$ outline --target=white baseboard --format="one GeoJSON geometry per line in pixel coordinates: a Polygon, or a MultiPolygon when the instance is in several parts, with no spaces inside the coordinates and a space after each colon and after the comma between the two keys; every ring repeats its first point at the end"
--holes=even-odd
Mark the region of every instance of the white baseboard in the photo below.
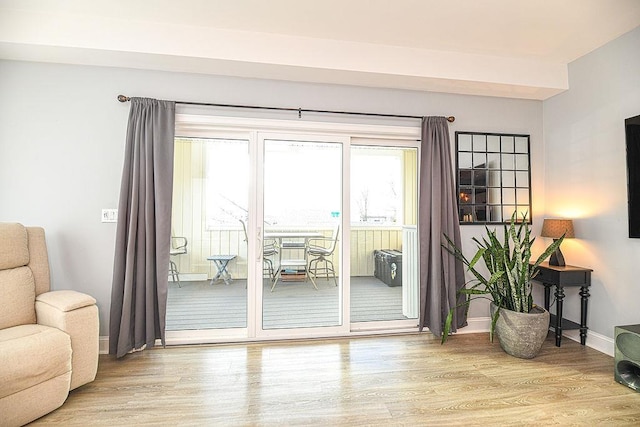
{"type": "Polygon", "coordinates": [[[109,352],[109,337],[107,336],[100,336],[99,339],[99,354],[108,354],[109,352]]]}
{"type": "Polygon", "coordinates": [[[489,332],[490,328],[490,323],[491,319],[488,317],[481,317],[477,318],[467,318],[467,326],[459,329],[455,334],[465,334],[478,333],[489,332]]]}
{"type": "MultiPolygon", "coordinates": [[[[610,356],[614,358],[614,341],[613,339],[591,331],[588,331],[586,346],[594,349],[610,356]]],[[[469,318],[467,326],[458,330],[455,334],[461,334],[484,333],[489,332],[490,326],[490,317],[480,317],[478,318],[469,318]]],[[[101,336],[99,339],[99,354],[109,354],[109,336],[101,336]]],[[[577,342],[580,342],[579,330],[570,330],[563,332],[563,336],[577,342]]],[[[362,335],[368,333],[364,331],[353,335],[362,335]]],[[[190,342],[190,344],[198,344],[198,342],[190,342]]],[[[416,332],[412,329],[411,331],[416,332]]]]}
{"type": "MultiPolygon", "coordinates": [[[[613,339],[594,332],[589,330],[587,334],[586,346],[594,349],[610,356],[614,358],[614,341],[613,339]]],[[[567,331],[563,331],[563,337],[566,337],[576,342],[580,342],[580,334],[579,330],[571,330],[567,331]]]]}

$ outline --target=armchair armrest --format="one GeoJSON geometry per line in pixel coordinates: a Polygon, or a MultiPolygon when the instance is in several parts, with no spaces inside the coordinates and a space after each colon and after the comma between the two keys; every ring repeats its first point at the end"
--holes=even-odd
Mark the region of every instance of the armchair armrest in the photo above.
{"type": "Polygon", "coordinates": [[[72,354],[72,367],[71,390],[92,381],[95,377],[97,370],[99,346],[99,330],[98,311],[94,297],[78,292],[69,290],[44,292],[36,297],[36,313],[37,323],[59,329],[71,336],[72,354]]]}
{"type": "Polygon", "coordinates": [[[35,300],[52,307],[61,312],[68,312],[80,308],[96,304],[96,300],[91,296],[76,291],[68,290],[63,290],[59,291],[52,291],[41,294],[35,300]]]}

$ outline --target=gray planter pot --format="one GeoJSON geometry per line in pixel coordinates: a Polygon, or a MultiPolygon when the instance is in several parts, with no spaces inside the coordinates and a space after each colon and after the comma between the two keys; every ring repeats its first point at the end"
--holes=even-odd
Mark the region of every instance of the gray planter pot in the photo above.
{"type": "MultiPolygon", "coordinates": [[[[548,334],[550,317],[549,312],[542,307],[534,306],[530,313],[520,313],[502,308],[495,326],[495,334],[499,341],[501,346],[505,352],[515,357],[527,359],[534,358],[538,353],[548,334]]],[[[497,307],[492,301],[491,306],[491,310],[492,318],[497,307]]]]}

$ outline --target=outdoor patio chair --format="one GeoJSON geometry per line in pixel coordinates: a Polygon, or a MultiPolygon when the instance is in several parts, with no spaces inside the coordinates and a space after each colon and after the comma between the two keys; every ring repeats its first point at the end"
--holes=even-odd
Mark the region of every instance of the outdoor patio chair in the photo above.
{"type": "Polygon", "coordinates": [[[186,237],[171,237],[170,260],[170,265],[169,272],[172,278],[172,281],[177,282],[179,287],[181,287],[179,276],[179,272],[176,264],[171,257],[187,254],[187,248],[188,242],[186,237]]]}
{"type": "Polygon", "coordinates": [[[318,270],[320,270],[320,275],[323,275],[328,281],[330,273],[332,276],[335,284],[337,287],[337,280],[334,265],[331,259],[337,245],[339,232],[339,225],[336,226],[331,237],[317,238],[309,239],[307,249],[307,255],[310,259],[308,267],[308,272],[316,278],[318,277],[318,270]]]}

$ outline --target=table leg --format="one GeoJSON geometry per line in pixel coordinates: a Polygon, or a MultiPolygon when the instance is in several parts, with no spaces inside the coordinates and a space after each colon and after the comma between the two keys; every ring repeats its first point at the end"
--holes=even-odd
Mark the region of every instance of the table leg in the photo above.
{"type": "Polygon", "coordinates": [[[561,347],[562,331],[562,320],[563,300],[565,295],[563,286],[556,285],[556,290],[555,294],[556,300],[556,321],[555,330],[556,346],[561,347]]]}
{"type": "Polygon", "coordinates": [[[309,278],[312,283],[312,284],[317,291],[318,289],[316,283],[314,279],[309,272],[307,266],[305,266],[305,273],[308,278],[309,278]]]}
{"type": "Polygon", "coordinates": [[[224,281],[226,285],[230,285],[231,279],[231,274],[228,272],[227,267],[229,261],[225,261],[222,266],[222,270],[221,274],[224,281]]]}
{"type": "Polygon", "coordinates": [[[217,272],[215,276],[211,278],[210,285],[214,285],[214,284],[218,279],[220,276],[220,268],[219,264],[217,260],[213,260],[214,265],[216,266],[217,272]]]}
{"type": "Polygon", "coordinates": [[[226,285],[229,285],[231,280],[231,276],[226,269],[227,266],[230,260],[225,261],[223,260],[213,260],[214,263],[218,271],[216,275],[211,279],[210,285],[212,285],[220,278],[222,278],[226,285]]]}
{"type": "Polygon", "coordinates": [[[581,311],[580,334],[580,340],[582,345],[586,345],[586,339],[588,327],[587,326],[587,311],[588,301],[590,294],[587,286],[582,286],[579,294],[581,297],[581,311]]]}
{"type": "Polygon", "coordinates": [[[275,274],[274,279],[270,290],[272,293],[280,277],[282,269],[281,266],[279,266],[275,274]]]}

